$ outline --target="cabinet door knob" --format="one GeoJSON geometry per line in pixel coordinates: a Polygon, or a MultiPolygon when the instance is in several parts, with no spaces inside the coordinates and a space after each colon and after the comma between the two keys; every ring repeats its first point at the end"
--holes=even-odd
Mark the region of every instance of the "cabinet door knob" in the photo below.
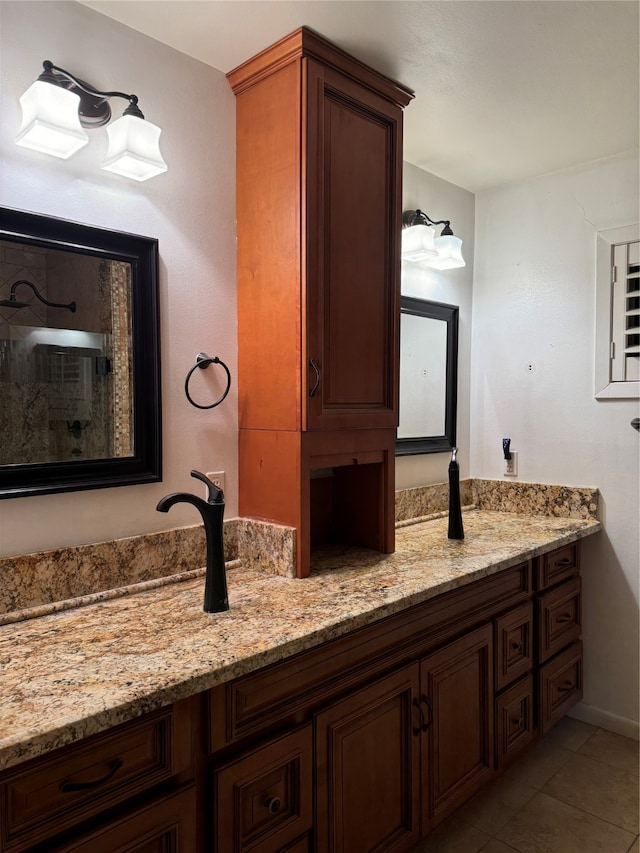
{"type": "Polygon", "coordinates": [[[123,766],[123,762],[120,758],[116,758],[110,763],[108,772],[102,777],[95,780],[84,782],[77,782],[67,781],[60,783],[59,790],[63,793],[67,793],[95,789],[108,782],[117,772],[123,766]]]}
{"type": "Polygon", "coordinates": [[[525,722],[523,718],[512,718],[511,722],[518,728],[522,730],[526,729],[525,728],[525,722]]]}
{"type": "Polygon", "coordinates": [[[513,650],[517,651],[520,654],[524,654],[524,645],[522,642],[514,641],[512,645],[513,650]]]}
{"type": "Polygon", "coordinates": [[[266,799],[264,804],[270,814],[274,815],[280,810],[281,806],[281,801],[279,797],[275,796],[271,796],[266,799]]]}
{"type": "Polygon", "coordinates": [[[316,380],[314,386],[310,389],[309,394],[310,398],[311,397],[315,396],[318,390],[320,384],[320,380],[321,376],[319,367],[315,359],[311,358],[310,361],[310,366],[314,369],[316,376],[316,380]]]}

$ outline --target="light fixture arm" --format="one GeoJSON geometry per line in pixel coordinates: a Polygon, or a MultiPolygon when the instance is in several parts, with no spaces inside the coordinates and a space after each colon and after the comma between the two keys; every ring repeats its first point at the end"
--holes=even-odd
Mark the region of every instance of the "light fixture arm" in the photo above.
{"type": "Polygon", "coordinates": [[[62,86],[78,94],[80,98],[79,117],[82,125],[92,127],[102,126],[108,122],[111,116],[108,100],[115,97],[125,99],[130,103],[124,111],[123,115],[133,115],[144,120],[144,116],[139,107],[137,95],[116,91],[103,91],[99,90],[60,67],[46,59],[43,63],[43,71],[39,78],[42,81],[62,86]]]}
{"type": "Polygon", "coordinates": [[[424,212],[419,209],[415,210],[408,210],[403,213],[402,224],[404,228],[420,224],[428,226],[443,225],[444,227],[440,235],[454,235],[451,229],[449,220],[434,221],[424,212]]]}

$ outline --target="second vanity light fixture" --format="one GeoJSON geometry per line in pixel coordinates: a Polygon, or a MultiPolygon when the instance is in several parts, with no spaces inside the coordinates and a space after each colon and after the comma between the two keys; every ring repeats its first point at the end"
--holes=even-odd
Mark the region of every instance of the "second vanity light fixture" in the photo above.
{"type": "Polygon", "coordinates": [[[462,240],[454,235],[448,220],[434,221],[420,209],[408,210],[403,213],[402,248],[402,259],[414,262],[423,262],[434,269],[443,270],[466,266],[461,252],[462,240]],[[439,237],[433,226],[444,225],[439,237]]]}
{"type": "Polygon", "coordinates": [[[47,60],[43,62],[43,71],[38,78],[21,97],[22,123],[15,140],[16,144],[63,159],[68,158],[90,141],[84,128],[92,129],[107,125],[108,149],[102,168],[133,180],[144,181],[166,171],[167,166],[159,150],[160,128],[146,120],[138,105],[138,96],[115,91],[102,92],[47,60]],[[110,124],[111,110],[109,102],[110,98],[123,98],[129,102],[121,117],[110,124]]]}

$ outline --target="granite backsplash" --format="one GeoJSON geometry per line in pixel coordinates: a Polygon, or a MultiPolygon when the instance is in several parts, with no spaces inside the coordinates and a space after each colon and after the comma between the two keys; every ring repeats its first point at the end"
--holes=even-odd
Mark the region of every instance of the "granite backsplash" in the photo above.
{"type": "MultiPolygon", "coordinates": [[[[202,525],[195,525],[162,532],[17,556],[0,558],[0,624],[10,622],[124,594],[133,584],[149,588],[202,574],[205,561],[205,540],[202,525]]],[[[461,480],[461,500],[463,507],[510,513],[577,519],[598,519],[598,489],[478,479],[461,480]]],[[[287,577],[295,577],[296,530],[292,528],[244,518],[227,520],[224,527],[225,555],[228,570],[241,563],[247,567],[287,577]]],[[[399,527],[445,515],[448,509],[448,486],[444,483],[396,491],[396,522],[399,527]]]]}

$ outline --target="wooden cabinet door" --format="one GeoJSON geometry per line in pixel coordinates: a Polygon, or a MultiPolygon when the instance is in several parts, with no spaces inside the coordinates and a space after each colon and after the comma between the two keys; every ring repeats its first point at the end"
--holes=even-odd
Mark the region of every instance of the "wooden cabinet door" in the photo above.
{"type": "Polygon", "coordinates": [[[493,716],[492,625],[486,625],[466,635],[426,658],[421,664],[421,704],[428,707],[429,716],[423,738],[422,781],[423,834],[429,831],[479,789],[493,772],[493,716]]]}
{"type": "Polygon", "coordinates": [[[312,60],[306,60],[307,85],[306,194],[306,278],[305,297],[306,331],[303,352],[303,429],[389,428],[397,425],[397,374],[399,359],[399,247],[401,207],[402,114],[400,108],[349,78],[312,60]]]}
{"type": "Polygon", "coordinates": [[[420,713],[417,707],[419,666],[416,662],[332,705],[316,715],[317,808],[317,853],[370,853],[383,850],[387,853],[411,850],[419,840],[419,803],[420,713]]]}

